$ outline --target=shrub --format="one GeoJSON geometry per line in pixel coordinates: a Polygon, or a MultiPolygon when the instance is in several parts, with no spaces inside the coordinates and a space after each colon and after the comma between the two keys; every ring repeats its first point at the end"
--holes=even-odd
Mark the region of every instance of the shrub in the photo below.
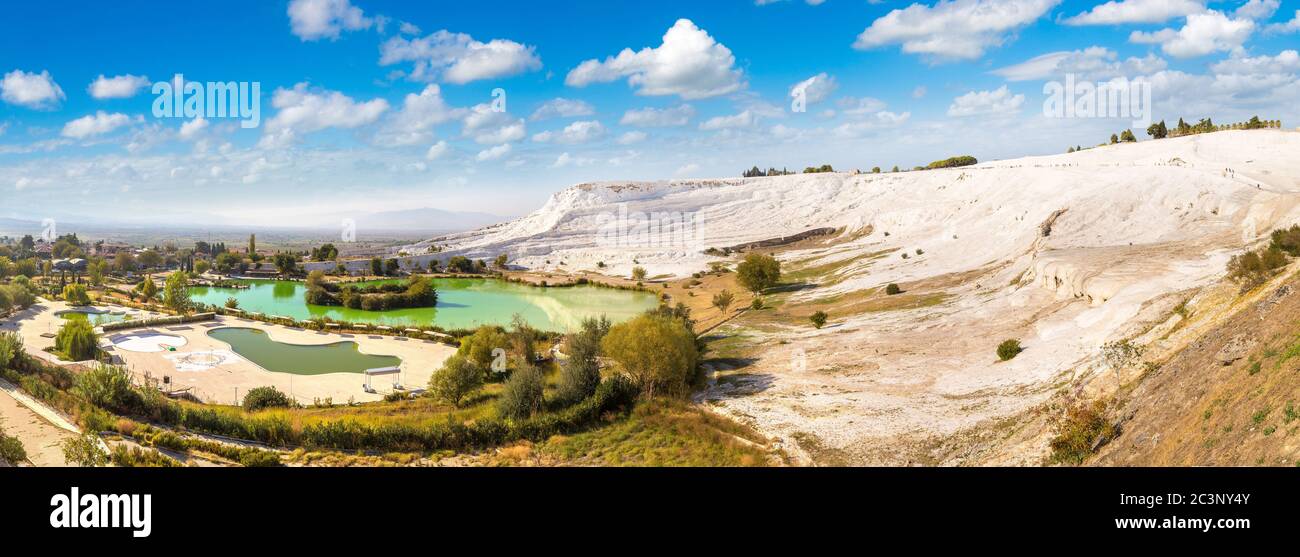
{"type": "Polygon", "coordinates": [[[570,336],[568,340],[568,351],[569,359],[564,362],[561,368],[557,393],[557,401],[563,404],[574,403],[593,395],[600,383],[600,368],[598,360],[600,353],[600,344],[612,325],[606,317],[598,320],[593,318],[584,319],[580,331],[570,336]]]}
{"type": "Polygon", "coordinates": [[[741,285],[752,292],[757,294],[776,285],[780,279],[780,263],[773,256],[755,253],[751,253],[737,266],[737,278],[741,285]]]}
{"type": "Polygon", "coordinates": [[[1248,290],[1262,284],[1270,278],[1275,270],[1286,265],[1287,259],[1284,251],[1276,246],[1249,252],[1232,257],[1227,266],[1228,278],[1241,284],[1242,290],[1248,290]]]}
{"type": "Polygon", "coordinates": [[[1300,256],[1300,225],[1293,225],[1289,228],[1272,231],[1270,247],[1280,250],[1293,257],[1300,256]]]}
{"type": "Polygon", "coordinates": [[[72,361],[78,361],[91,360],[95,358],[98,348],[95,334],[89,320],[67,320],[62,326],[55,339],[55,348],[63,356],[72,361]]]}
{"type": "Polygon", "coordinates": [[[1091,404],[1081,403],[1069,404],[1062,413],[1051,420],[1054,430],[1055,436],[1050,443],[1051,451],[1050,462],[1079,465],[1098,448],[1105,443],[1114,438],[1118,431],[1117,427],[1106,418],[1107,404],[1099,399],[1091,404]]]}
{"type": "Polygon", "coordinates": [[[264,386],[254,388],[248,391],[244,397],[242,405],[245,410],[249,412],[254,412],[265,408],[276,407],[287,407],[291,406],[291,402],[287,395],[286,395],[274,387],[268,386],[264,386]]]}
{"type": "Polygon", "coordinates": [[[823,311],[818,311],[813,313],[809,318],[813,325],[818,329],[822,328],[825,324],[829,316],[823,311]]]}
{"type": "Polygon", "coordinates": [[[978,161],[975,157],[969,156],[958,156],[930,163],[927,168],[931,169],[960,167],[973,165],[978,163],[978,161]]]}
{"type": "Polygon", "coordinates": [[[281,461],[278,454],[272,451],[258,450],[247,450],[241,452],[238,461],[242,466],[249,467],[278,467],[282,465],[281,461]]]}
{"type": "Polygon", "coordinates": [[[94,467],[105,466],[109,461],[109,455],[100,445],[99,437],[91,432],[68,439],[62,444],[65,462],[70,465],[82,467],[94,467]]]}
{"type": "Polygon", "coordinates": [[[763,300],[759,297],[755,297],[752,301],[750,305],[751,309],[756,310],[761,310],[764,306],[763,300]]]}
{"type": "Polygon", "coordinates": [[[517,420],[526,419],[541,411],[543,406],[545,381],[543,374],[538,368],[530,364],[526,364],[512,373],[505,385],[497,404],[498,415],[508,419],[517,420]]]}
{"type": "Polygon", "coordinates": [[[643,267],[637,266],[632,269],[631,275],[631,279],[637,281],[643,281],[646,279],[647,273],[646,269],[643,267]]]}
{"type": "Polygon", "coordinates": [[[93,405],[118,413],[131,413],[139,407],[140,397],[131,384],[131,379],[128,371],[122,367],[103,365],[98,365],[93,369],[77,375],[75,381],[74,392],[93,405]]]}
{"type": "Polygon", "coordinates": [[[22,338],[15,332],[0,332],[0,370],[2,370],[18,364],[24,354],[22,338]]]}
{"type": "Polygon", "coordinates": [[[28,458],[24,447],[20,440],[14,437],[8,436],[0,431],[0,460],[15,465],[24,461],[28,458]]]}
{"type": "Polygon", "coordinates": [[[65,302],[72,306],[85,306],[90,304],[91,302],[84,286],[79,284],[69,284],[64,287],[62,294],[65,302]]]}
{"type": "Polygon", "coordinates": [[[694,375],[699,357],[699,351],[694,334],[685,320],[661,313],[646,313],[636,318],[612,327],[602,342],[603,352],[618,363],[647,396],[653,396],[656,390],[661,390],[673,394],[680,394],[685,392],[694,375]]]}
{"type": "Polygon", "coordinates": [[[464,400],[483,386],[485,379],[485,372],[475,361],[458,353],[447,360],[432,376],[429,383],[429,392],[437,399],[459,407],[464,400]]]}
{"type": "Polygon", "coordinates": [[[110,459],[115,465],[123,467],[181,467],[181,463],[169,457],[154,449],[145,449],[138,447],[128,447],[124,445],[117,445],[112,448],[110,459]]]}
{"type": "Polygon", "coordinates": [[[887,284],[886,291],[886,295],[897,295],[902,293],[901,289],[898,284],[893,283],[887,284]]]}
{"type": "Polygon", "coordinates": [[[712,305],[724,313],[726,312],[728,307],[734,302],[734,294],[727,290],[724,290],[719,293],[714,295],[712,299],[712,305]]]}
{"type": "Polygon", "coordinates": [[[1014,358],[1023,351],[1020,341],[1011,339],[1002,342],[997,348],[997,355],[1001,361],[1007,361],[1014,358]]]}

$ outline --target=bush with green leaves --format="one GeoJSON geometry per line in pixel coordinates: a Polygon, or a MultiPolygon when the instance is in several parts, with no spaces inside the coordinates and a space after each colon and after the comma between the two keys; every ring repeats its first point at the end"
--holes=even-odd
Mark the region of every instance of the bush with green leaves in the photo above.
{"type": "Polygon", "coordinates": [[[769,255],[752,253],[747,255],[737,268],[737,278],[741,285],[753,293],[758,294],[774,286],[779,282],[781,273],[779,261],[769,255]]]}
{"type": "Polygon", "coordinates": [[[555,400],[563,404],[571,404],[586,398],[594,393],[601,380],[599,361],[601,342],[612,326],[608,318],[602,316],[600,319],[590,318],[584,319],[579,331],[569,336],[567,343],[568,358],[561,367],[558,387],[555,400]]]}
{"type": "Polygon", "coordinates": [[[72,306],[83,306],[90,305],[91,301],[84,286],[79,284],[68,284],[63,288],[62,296],[65,302],[72,306]]]}
{"type": "Polygon", "coordinates": [[[182,465],[176,460],[163,454],[159,450],[136,447],[130,447],[120,444],[113,447],[109,456],[111,462],[115,465],[121,467],[145,467],[149,468],[164,467],[181,467],[182,465]]]}
{"type": "Polygon", "coordinates": [[[254,412],[262,409],[276,407],[288,407],[292,406],[292,402],[286,394],[271,386],[261,386],[249,390],[244,397],[242,404],[243,408],[249,412],[254,412]]]}
{"type": "Polygon", "coordinates": [[[657,312],[648,312],[640,316],[612,327],[602,341],[602,352],[617,362],[623,370],[648,397],[653,397],[657,391],[673,395],[685,394],[694,378],[699,358],[699,348],[694,333],[683,319],[657,312]]]}
{"type": "Polygon", "coordinates": [[[902,293],[900,286],[894,283],[887,284],[887,286],[885,291],[887,295],[897,295],[902,293]]]}
{"type": "Polygon", "coordinates": [[[140,401],[139,393],[132,387],[130,373],[124,368],[117,366],[99,365],[88,371],[76,375],[74,392],[95,406],[119,413],[128,413],[137,409],[140,401]]]}
{"type": "Polygon", "coordinates": [[[485,369],[474,360],[458,353],[447,360],[432,376],[429,383],[429,391],[432,396],[441,401],[460,407],[465,400],[483,387],[486,376],[485,369]]]}
{"type": "Polygon", "coordinates": [[[504,418],[514,420],[523,420],[531,417],[541,412],[544,407],[544,398],[545,380],[543,372],[535,366],[530,364],[524,364],[511,373],[497,402],[497,409],[498,415],[504,418]]]}
{"type": "Polygon", "coordinates": [[[1023,349],[1019,340],[1012,339],[1008,339],[999,344],[997,348],[997,355],[1001,361],[1007,361],[1014,358],[1023,351],[1023,349]]]}
{"type": "Polygon", "coordinates": [[[17,438],[5,435],[0,429],[0,460],[8,463],[12,465],[17,465],[27,459],[27,454],[21,441],[17,438]]]}
{"type": "Polygon", "coordinates": [[[733,293],[726,289],[714,295],[712,299],[711,305],[716,308],[725,313],[734,301],[735,297],[733,293]]]}
{"type": "Polygon", "coordinates": [[[632,269],[631,276],[631,280],[641,281],[646,280],[647,272],[645,268],[640,266],[637,266],[632,269]]]}
{"type": "Polygon", "coordinates": [[[95,359],[98,351],[96,335],[89,320],[81,319],[66,320],[57,334],[55,341],[55,348],[61,356],[71,361],[83,361],[95,359]]]}
{"type": "Polygon", "coordinates": [[[6,369],[17,364],[24,354],[22,338],[15,332],[0,332],[0,370],[6,369]]]}
{"type": "Polygon", "coordinates": [[[107,465],[110,460],[109,454],[101,446],[99,436],[93,433],[86,433],[81,435],[69,438],[62,445],[65,462],[70,465],[81,467],[98,467],[107,465]]]}
{"type": "Polygon", "coordinates": [[[813,313],[809,318],[814,327],[818,329],[822,328],[825,324],[829,316],[823,311],[818,311],[813,313]]]}
{"type": "Polygon", "coordinates": [[[1243,291],[1248,290],[1266,282],[1274,273],[1278,269],[1287,265],[1287,257],[1285,252],[1277,247],[1271,246],[1231,257],[1227,266],[1228,278],[1240,284],[1243,291]]]}
{"type": "Polygon", "coordinates": [[[1051,419],[1055,437],[1050,441],[1051,453],[1049,459],[1050,463],[1079,465],[1098,448],[1110,440],[1114,439],[1118,432],[1118,427],[1107,418],[1108,403],[1098,400],[1090,404],[1082,402],[1068,403],[1061,413],[1051,419]]]}

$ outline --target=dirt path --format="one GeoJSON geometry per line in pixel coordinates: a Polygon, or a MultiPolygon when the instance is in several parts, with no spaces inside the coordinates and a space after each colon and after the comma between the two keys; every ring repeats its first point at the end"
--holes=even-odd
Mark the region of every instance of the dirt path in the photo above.
{"type": "Polygon", "coordinates": [[[0,389],[0,425],[7,435],[17,438],[22,442],[31,463],[37,466],[68,466],[64,460],[61,444],[65,439],[75,436],[73,432],[56,426],[16,400],[7,389],[0,389]]]}

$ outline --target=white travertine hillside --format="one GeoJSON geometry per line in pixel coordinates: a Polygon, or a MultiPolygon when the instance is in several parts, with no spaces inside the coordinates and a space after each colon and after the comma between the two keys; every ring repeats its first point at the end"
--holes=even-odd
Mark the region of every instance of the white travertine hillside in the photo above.
{"type": "MultiPolygon", "coordinates": [[[[703,395],[723,410],[776,436],[839,451],[859,463],[896,464],[908,462],[895,448],[960,431],[983,421],[1011,415],[1045,399],[1064,376],[1095,367],[1101,344],[1135,334],[1135,324],[1169,311],[1186,292],[1222,277],[1228,257],[1264,239],[1273,228],[1300,222],[1300,133],[1268,130],[1234,131],[1095,148],[1076,153],[983,163],[965,168],[890,174],[824,174],[761,178],[584,184],[559,192],[534,214],[496,227],[434,239],[445,251],[438,256],[511,254],[512,264],[538,269],[593,270],[603,261],[609,274],[625,274],[636,261],[653,275],[691,273],[716,260],[702,250],[785,236],[820,227],[841,228],[837,242],[782,252],[785,261],[844,262],[818,287],[793,293],[789,305],[839,294],[860,293],[893,282],[918,291],[943,293],[944,302],[930,307],[832,316],[832,326],[820,330],[791,325],[744,331],[761,347],[759,358],[744,370],[756,381],[752,390],[722,384],[703,395]],[[673,227],[612,245],[601,225],[620,213],[684,213],[698,216],[700,236],[677,242],[673,227]],[[994,347],[1004,338],[1020,338],[1029,349],[1011,362],[996,362],[994,347]]],[[[428,242],[405,249],[419,254],[428,242]]]]}

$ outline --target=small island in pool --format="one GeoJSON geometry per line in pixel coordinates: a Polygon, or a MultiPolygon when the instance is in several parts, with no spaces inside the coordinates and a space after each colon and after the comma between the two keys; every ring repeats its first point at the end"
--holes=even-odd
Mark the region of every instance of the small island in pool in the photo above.
{"type": "MultiPolygon", "coordinates": [[[[241,279],[233,282],[240,287],[194,286],[189,288],[191,299],[198,304],[221,306],[233,297],[241,311],[289,317],[298,320],[324,319],[398,327],[435,325],[448,329],[472,329],[482,325],[509,325],[517,314],[532,326],[546,331],[561,332],[577,330],[583,319],[605,316],[615,323],[632,318],[659,305],[656,293],[624,290],[588,285],[549,288],[509,282],[493,278],[451,278],[427,277],[437,288],[437,306],[376,311],[307,303],[306,299],[307,283],[300,281],[241,279]]],[[[388,279],[381,282],[401,284],[401,279],[388,279]]]]}
{"type": "Polygon", "coordinates": [[[428,307],[436,307],[438,298],[436,288],[430,279],[414,276],[403,283],[393,283],[389,282],[365,285],[341,285],[327,281],[322,271],[314,271],[307,277],[305,299],[309,305],[338,306],[369,311],[384,311],[398,309],[428,307]]]}

